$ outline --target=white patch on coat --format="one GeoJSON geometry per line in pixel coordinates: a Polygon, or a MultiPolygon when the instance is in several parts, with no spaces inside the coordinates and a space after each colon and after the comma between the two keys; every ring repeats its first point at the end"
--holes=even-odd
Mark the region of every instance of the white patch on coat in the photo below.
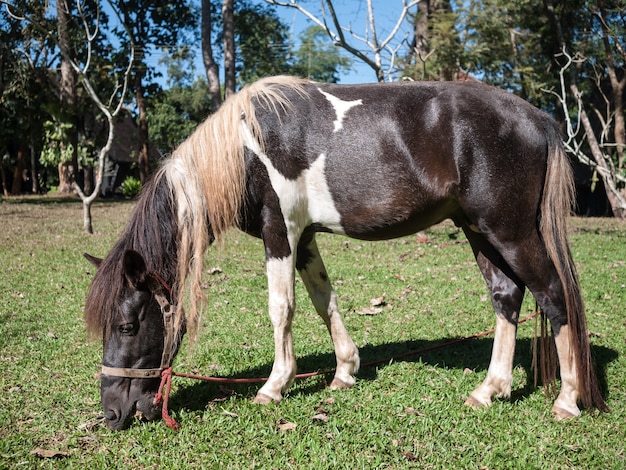
{"type": "Polygon", "coordinates": [[[362,105],[362,100],[360,99],[352,101],[345,101],[333,95],[323,91],[318,88],[321,94],[323,94],[332,105],[335,110],[337,118],[334,122],[334,132],[337,132],[343,129],[343,123],[346,113],[352,108],[359,105],[362,105]]]}
{"type": "Polygon", "coordinates": [[[255,153],[266,168],[273,188],[279,198],[281,209],[288,232],[290,246],[293,252],[303,229],[313,223],[317,223],[339,234],[346,234],[341,224],[341,217],[336,207],[328,186],[325,176],[325,165],[326,155],[322,153],[309,168],[305,170],[294,180],[285,178],[272,164],[267,155],[262,152],[258,143],[253,137],[246,124],[242,121],[246,138],[246,145],[255,153]]]}

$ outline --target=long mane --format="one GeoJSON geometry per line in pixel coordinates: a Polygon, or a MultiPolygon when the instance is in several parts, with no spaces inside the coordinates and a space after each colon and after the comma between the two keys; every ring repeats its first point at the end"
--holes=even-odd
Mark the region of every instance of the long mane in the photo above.
{"type": "Polygon", "coordinates": [[[308,81],[292,77],[281,76],[264,79],[246,87],[225,101],[218,111],[205,120],[173,153],[142,193],[125,231],[96,273],[86,302],[85,317],[89,331],[107,333],[107,329],[118,308],[113,304],[122,293],[121,257],[126,249],[134,249],[143,255],[150,269],[173,273],[172,286],[181,298],[187,297],[188,310],[187,325],[192,334],[196,332],[199,321],[199,305],[203,298],[201,287],[204,252],[213,239],[220,239],[228,228],[237,226],[245,191],[246,178],[244,153],[248,130],[263,151],[264,143],[255,105],[275,114],[290,107],[286,92],[293,91],[304,96],[304,86],[308,81]],[[170,210],[169,214],[157,214],[151,205],[157,200],[163,200],[161,209],[170,210]],[[157,240],[163,224],[168,227],[164,235],[169,241],[157,240]],[[164,263],[172,263],[176,266],[159,266],[164,263]],[[158,220],[169,216],[171,221],[158,220]]]}

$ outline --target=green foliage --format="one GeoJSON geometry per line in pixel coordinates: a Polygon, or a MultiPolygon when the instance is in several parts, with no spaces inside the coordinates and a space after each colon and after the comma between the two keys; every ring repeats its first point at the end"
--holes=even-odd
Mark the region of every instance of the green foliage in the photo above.
{"type": "Polygon", "coordinates": [[[48,121],[44,123],[44,144],[40,158],[40,163],[46,166],[54,167],[61,163],[69,162],[73,159],[74,147],[69,142],[68,133],[72,131],[74,127],[71,123],[55,121],[48,121]]]}
{"type": "Polygon", "coordinates": [[[352,59],[340,53],[340,49],[331,42],[328,36],[321,27],[314,25],[305,29],[299,36],[300,46],[294,53],[294,59],[289,71],[294,75],[318,81],[324,82],[335,83],[339,81],[339,72],[348,72],[352,64],[352,59]]]}
{"type": "Polygon", "coordinates": [[[433,24],[432,27],[431,52],[435,54],[434,61],[435,65],[434,70],[434,75],[432,71],[427,75],[426,79],[435,78],[446,80],[453,80],[457,78],[458,72],[460,65],[463,60],[464,52],[456,27],[458,20],[458,14],[450,9],[441,8],[434,11],[432,15],[433,24]]]}
{"type": "MultiPolygon", "coordinates": [[[[54,76],[48,68],[47,57],[50,52],[50,47],[41,32],[32,27],[26,26],[8,14],[3,6],[0,10],[0,152],[4,153],[6,149],[18,142],[37,142],[44,122],[48,117],[42,110],[44,104],[55,98],[54,76]]],[[[43,10],[43,5],[28,5],[34,13],[43,10]]]]}
{"type": "Polygon", "coordinates": [[[159,150],[164,155],[168,154],[179,144],[210,114],[211,106],[206,80],[198,77],[191,85],[177,84],[168,89],[154,95],[149,101],[149,126],[150,140],[159,150]]]}
{"type": "MultiPolygon", "coordinates": [[[[39,160],[41,164],[47,167],[55,168],[61,163],[71,162],[74,154],[74,149],[69,134],[74,131],[74,125],[70,123],[54,118],[53,120],[44,122],[44,129],[43,146],[39,160]]],[[[89,165],[93,159],[89,155],[93,149],[88,140],[83,137],[78,144],[78,161],[83,165],[89,165]]]]}
{"type": "MultiPolygon", "coordinates": [[[[149,67],[147,62],[154,46],[165,45],[170,48],[187,45],[194,42],[193,32],[196,16],[192,3],[188,0],[170,0],[166,2],[156,2],[149,0],[119,0],[114,3],[121,13],[122,25],[116,26],[113,30],[121,42],[123,54],[127,56],[130,44],[135,44],[135,63],[133,69],[135,80],[130,84],[135,92],[139,92],[136,85],[146,77],[153,79],[160,75],[155,68],[149,67]]],[[[148,88],[155,88],[152,81],[148,85],[141,83],[148,88]]]]}
{"type": "MultiPolygon", "coordinates": [[[[520,324],[514,366],[512,400],[496,400],[489,409],[470,409],[462,401],[485,377],[493,340],[487,337],[425,354],[362,368],[355,386],[349,390],[329,390],[326,376],[295,382],[283,402],[263,407],[251,402],[260,385],[216,385],[174,378],[169,410],[184,427],[175,433],[160,421],[145,423],[137,418],[126,432],[111,432],[103,425],[98,374],[101,360],[101,339],[87,337],[80,315],[94,268],[81,257],[83,251],[104,257],[120,234],[134,204],[96,202],[93,209],[101,231],[87,238],[72,221],[81,210],[80,203],[45,201],[40,204],[3,202],[0,207],[3,223],[0,279],[4,294],[0,299],[0,366],[0,468],[314,468],[417,468],[617,469],[626,467],[626,349],[623,307],[626,303],[626,227],[613,219],[573,220],[572,250],[579,270],[594,355],[603,377],[611,413],[601,415],[586,410],[578,420],[556,422],[549,413],[551,402],[541,391],[532,387],[530,344],[534,325],[520,324]],[[36,448],[59,453],[56,458],[38,458],[36,448]],[[279,423],[295,423],[295,430],[280,430],[279,423]]],[[[412,237],[385,242],[368,243],[329,235],[319,235],[319,245],[334,283],[345,322],[360,349],[363,363],[486,330],[494,326],[493,312],[470,248],[453,224],[445,223],[428,231],[428,243],[419,243],[412,237]],[[386,305],[377,315],[358,314],[374,298],[384,294],[386,305]]],[[[206,292],[208,297],[200,339],[193,348],[185,344],[175,364],[176,370],[223,376],[265,377],[271,367],[274,346],[267,311],[267,292],[263,248],[259,241],[234,230],[221,247],[212,247],[207,254],[206,292]],[[208,275],[210,267],[222,268],[208,275]]],[[[294,321],[294,341],[300,372],[333,368],[334,356],[326,328],[315,313],[301,282],[296,283],[297,310],[294,321]]],[[[522,316],[535,307],[529,295],[522,316]]]]}
{"type": "Polygon", "coordinates": [[[253,82],[263,77],[285,73],[288,69],[288,65],[290,49],[288,41],[288,28],[280,19],[273,8],[266,5],[254,4],[247,2],[243,2],[236,7],[235,14],[235,27],[237,54],[237,63],[236,67],[238,82],[244,84],[253,82]]]}
{"type": "Polygon", "coordinates": [[[132,176],[127,176],[121,185],[121,191],[123,196],[127,198],[131,199],[138,195],[142,188],[142,184],[140,180],[132,176]]]}

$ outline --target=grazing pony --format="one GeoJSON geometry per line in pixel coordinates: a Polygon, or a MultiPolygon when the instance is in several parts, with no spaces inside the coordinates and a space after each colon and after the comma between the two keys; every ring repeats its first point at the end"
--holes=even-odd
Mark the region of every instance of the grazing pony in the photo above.
{"type": "Polygon", "coordinates": [[[573,195],[572,173],[554,120],[521,99],[500,90],[472,82],[413,82],[355,85],[320,84],[290,77],[273,77],[246,87],[228,100],[183,142],[144,188],[125,231],[104,260],[89,257],[98,268],[85,305],[87,326],[103,338],[101,394],[105,418],[112,429],[125,428],[136,409],[151,419],[158,414],[154,401],[161,371],[171,365],[187,327],[194,333],[197,327],[204,253],[208,246],[234,226],[264,241],[269,298],[269,315],[274,329],[275,357],[271,374],[254,399],[261,404],[281,400],[296,374],[291,328],[294,312],[294,275],[298,270],[316,310],[326,324],[334,345],[337,367],[330,387],[347,388],[354,384],[360,355],[341,320],[335,295],[316,243],[316,232],[336,233],[363,240],[380,240],[409,235],[449,218],[464,231],[486,282],[496,314],[495,340],[487,376],[466,401],[473,406],[489,406],[494,396],[510,396],[517,324],[525,288],[529,289],[543,312],[546,331],[551,329],[557,354],[543,354],[544,381],[555,381],[558,360],[562,385],[552,409],[558,419],[580,415],[578,404],[606,410],[592,364],[582,299],[567,239],[567,223],[573,195]]]}

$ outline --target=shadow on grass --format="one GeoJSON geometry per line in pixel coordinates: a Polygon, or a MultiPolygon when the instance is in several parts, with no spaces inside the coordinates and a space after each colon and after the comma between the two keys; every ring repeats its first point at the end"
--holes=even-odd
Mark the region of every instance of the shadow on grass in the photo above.
{"type": "MultiPolygon", "coordinates": [[[[359,349],[362,366],[357,376],[357,380],[373,381],[377,379],[379,371],[391,363],[418,363],[449,369],[470,369],[476,372],[484,371],[488,368],[493,342],[493,338],[479,338],[438,348],[439,345],[454,341],[458,338],[441,338],[434,340],[417,340],[376,345],[368,345],[359,349]],[[390,358],[371,367],[366,364],[379,361],[383,358],[390,358]],[[429,352],[419,352],[427,349],[429,352]]],[[[227,399],[229,393],[252,399],[263,383],[222,385],[211,382],[190,382],[189,379],[177,378],[179,388],[170,400],[170,409],[174,411],[185,409],[189,411],[204,410],[210,401],[227,399]]],[[[527,380],[523,387],[512,391],[511,401],[518,401],[528,397],[534,390],[534,375],[531,365],[531,339],[519,339],[516,344],[514,364],[519,364],[524,368],[527,380]]],[[[618,356],[617,351],[602,346],[592,346],[592,353],[595,359],[600,386],[606,397],[608,389],[606,370],[608,364],[616,360],[618,356]]],[[[298,358],[299,372],[321,371],[332,370],[335,366],[335,357],[333,352],[311,355],[298,358]]],[[[325,376],[316,376],[316,380],[307,379],[297,387],[292,387],[288,395],[294,396],[319,392],[332,380],[332,373],[325,376]]],[[[243,371],[232,378],[268,377],[273,364],[269,363],[264,366],[243,371]]],[[[477,378],[476,387],[480,383],[477,378]]]]}

